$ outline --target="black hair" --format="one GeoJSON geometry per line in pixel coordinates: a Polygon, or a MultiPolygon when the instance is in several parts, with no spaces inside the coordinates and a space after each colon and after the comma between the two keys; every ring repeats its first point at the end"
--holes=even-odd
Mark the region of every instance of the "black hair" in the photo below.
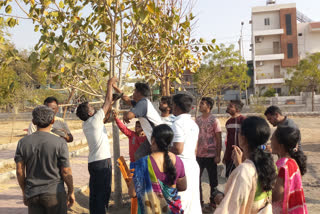
{"type": "Polygon", "coordinates": [[[174,134],[172,130],[169,126],[165,124],[162,124],[157,126],[153,129],[152,136],[152,137],[155,141],[159,150],[159,151],[164,152],[164,165],[163,167],[167,178],[166,182],[170,185],[173,185],[176,178],[176,170],[168,154],[169,150],[169,145],[170,145],[173,138],[174,134]]]}
{"type": "Polygon", "coordinates": [[[80,104],[77,108],[76,114],[82,121],[86,121],[90,116],[88,115],[89,109],[88,102],[84,102],[80,104]]]}
{"type": "Polygon", "coordinates": [[[160,100],[161,102],[165,102],[168,106],[170,109],[170,113],[172,113],[172,105],[173,107],[172,97],[170,96],[162,96],[160,100]]]}
{"type": "Polygon", "coordinates": [[[146,97],[150,96],[150,88],[148,84],[146,83],[142,83],[139,82],[135,83],[135,88],[142,96],[146,97]]]}
{"type": "Polygon", "coordinates": [[[206,101],[207,105],[209,105],[211,111],[212,109],[214,104],[214,100],[212,98],[208,97],[204,97],[200,100],[202,101],[206,101]]]}
{"type": "Polygon", "coordinates": [[[231,100],[230,103],[233,104],[238,111],[241,112],[242,109],[244,105],[240,100],[231,100]]]}
{"type": "Polygon", "coordinates": [[[185,113],[189,113],[191,109],[193,100],[191,96],[186,94],[177,94],[173,96],[173,103],[177,106],[185,113]]]}
{"type": "Polygon", "coordinates": [[[48,105],[49,103],[56,102],[57,106],[59,104],[58,100],[54,97],[47,97],[44,101],[44,105],[48,105]]]}
{"type": "Polygon", "coordinates": [[[294,159],[297,163],[299,167],[302,176],[303,175],[307,172],[307,158],[305,154],[299,149],[297,149],[297,145],[301,137],[299,129],[287,126],[278,126],[274,134],[279,144],[282,144],[287,152],[289,153],[290,157],[294,159]]]}
{"type": "Polygon", "coordinates": [[[282,115],[282,112],[278,106],[271,106],[267,108],[264,114],[266,117],[269,113],[271,115],[275,115],[277,113],[280,115],[282,115]]]}
{"type": "Polygon", "coordinates": [[[54,114],[53,110],[45,105],[40,105],[42,106],[37,106],[32,112],[33,122],[37,127],[44,128],[48,127],[50,125],[54,118],[55,112],[54,114]]]}
{"type": "Polygon", "coordinates": [[[136,124],[140,124],[141,126],[141,124],[139,120],[138,121],[137,119],[136,124]]]}
{"type": "Polygon", "coordinates": [[[249,151],[250,154],[249,159],[253,162],[255,166],[257,171],[258,177],[261,187],[265,191],[271,191],[274,184],[277,176],[275,167],[273,159],[270,153],[264,152],[260,147],[260,145],[265,144],[268,140],[270,136],[270,128],[268,124],[265,119],[256,116],[252,116],[245,119],[241,126],[241,135],[245,137],[248,143],[249,151]]]}

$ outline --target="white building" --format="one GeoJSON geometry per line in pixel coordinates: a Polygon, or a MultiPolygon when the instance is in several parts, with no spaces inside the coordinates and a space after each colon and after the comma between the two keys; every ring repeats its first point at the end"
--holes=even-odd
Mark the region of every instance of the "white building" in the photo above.
{"type": "Polygon", "coordinates": [[[320,52],[320,22],[306,23],[309,19],[302,14],[296,11],[296,3],[288,4],[274,4],[274,1],[269,0],[266,6],[261,6],[252,8],[252,17],[251,21],[252,27],[252,56],[254,68],[254,88],[256,94],[262,94],[270,88],[274,88],[280,94],[286,94],[288,91],[285,85],[285,79],[289,78],[287,71],[288,68],[296,66],[301,58],[305,57],[307,53],[320,52]],[[301,21],[301,23],[297,23],[297,19],[301,21]]]}

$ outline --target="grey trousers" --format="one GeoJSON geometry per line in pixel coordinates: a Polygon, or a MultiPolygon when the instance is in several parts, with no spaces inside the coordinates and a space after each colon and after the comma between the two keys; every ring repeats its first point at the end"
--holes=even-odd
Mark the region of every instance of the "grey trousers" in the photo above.
{"type": "Polygon", "coordinates": [[[27,199],[28,211],[29,214],[67,214],[67,197],[65,192],[60,192],[56,194],[41,194],[33,197],[29,199],[27,199]]]}

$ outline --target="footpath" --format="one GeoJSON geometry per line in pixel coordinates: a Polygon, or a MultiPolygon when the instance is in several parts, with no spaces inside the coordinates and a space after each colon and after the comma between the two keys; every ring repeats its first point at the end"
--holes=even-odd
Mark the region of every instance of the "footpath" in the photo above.
{"type": "MultiPolygon", "coordinates": [[[[0,182],[0,214],[27,214],[27,207],[23,203],[22,197],[22,193],[15,177],[12,174],[11,179],[5,179],[0,182]]],[[[85,190],[88,184],[89,180],[89,175],[87,166],[88,162],[88,147],[83,147],[80,152],[74,151],[68,153],[73,154],[73,157],[70,157],[70,162],[73,176],[75,191],[81,191],[85,190]]],[[[5,161],[9,162],[13,161],[13,159],[15,152],[15,146],[13,145],[8,148],[0,151],[0,164],[5,161]]],[[[129,160],[129,155],[128,140],[124,135],[120,135],[120,151],[122,156],[127,160],[129,160]]],[[[77,132],[72,132],[74,137],[74,142],[84,141],[85,137],[82,131],[75,131],[77,132]]],[[[110,134],[109,138],[111,155],[113,153],[112,134],[110,134]]],[[[106,125],[108,133],[112,133],[112,129],[111,124],[106,125]]],[[[113,169],[116,167],[113,162],[113,169]]],[[[130,127],[133,124],[129,124],[130,127]]]]}

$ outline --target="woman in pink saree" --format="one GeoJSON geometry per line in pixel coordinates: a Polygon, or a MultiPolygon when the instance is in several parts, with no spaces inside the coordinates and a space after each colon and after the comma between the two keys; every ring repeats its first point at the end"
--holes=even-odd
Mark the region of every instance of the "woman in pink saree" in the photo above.
{"type": "Polygon", "coordinates": [[[278,214],[278,213],[289,214],[304,214],[308,213],[303,189],[301,175],[305,174],[307,169],[306,166],[306,157],[302,151],[297,149],[297,144],[300,138],[300,131],[294,128],[286,126],[279,126],[272,136],[271,140],[272,152],[278,155],[279,159],[276,163],[278,170],[278,175],[275,186],[272,192],[272,199],[273,213],[278,214]]]}
{"type": "Polygon", "coordinates": [[[235,145],[232,156],[235,164],[237,166],[228,179],[225,188],[225,195],[222,201],[217,208],[215,212],[216,214],[235,213],[239,214],[264,213],[272,214],[271,197],[271,191],[276,178],[276,171],[271,154],[265,152],[261,149],[261,145],[265,144],[268,140],[270,136],[270,128],[266,121],[260,117],[249,117],[243,121],[239,135],[240,142],[239,144],[241,149],[235,145]],[[245,158],[244,162],[241,161],[245,158]]]}

